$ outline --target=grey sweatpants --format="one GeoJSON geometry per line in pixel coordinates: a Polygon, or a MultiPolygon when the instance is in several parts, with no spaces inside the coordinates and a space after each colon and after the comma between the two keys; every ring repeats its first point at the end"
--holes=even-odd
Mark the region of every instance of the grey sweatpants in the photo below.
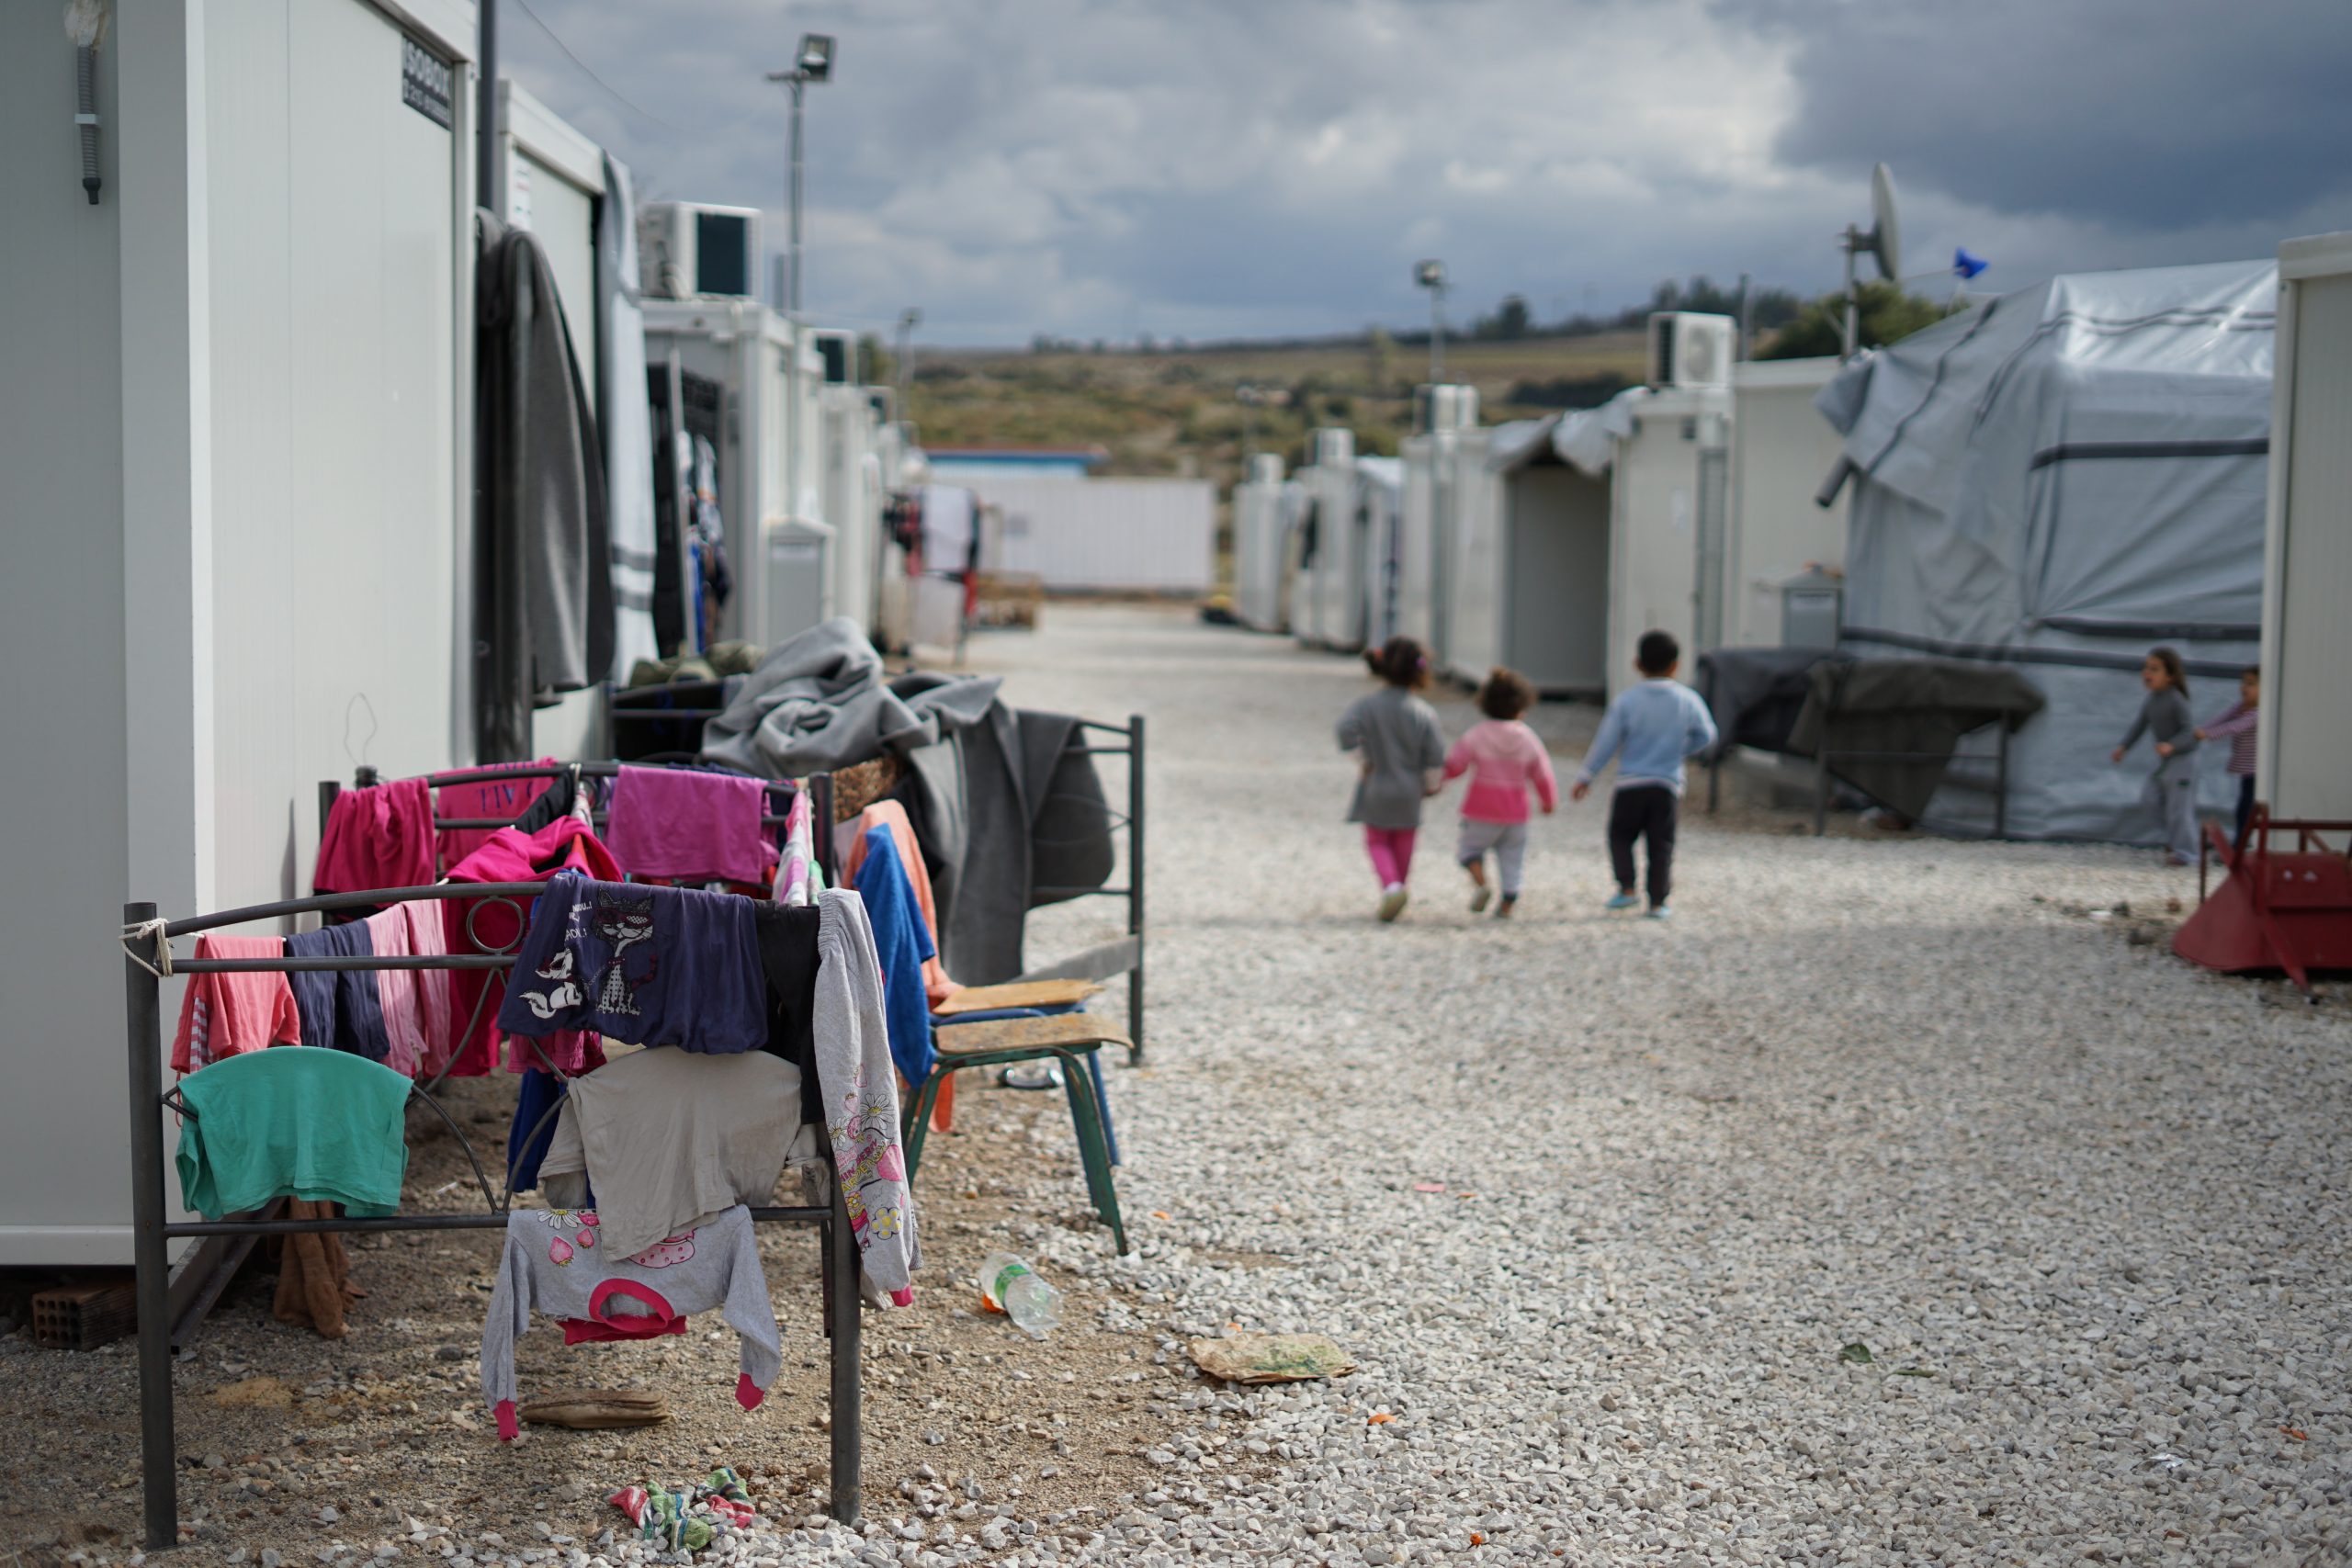
{"type": "Polygon", "coordinates": [[[2164,830],[2167,850],[2174,855],[2192,862],[2199,853],[2199,837],[2196,808],[2196,753],[2166,758],[2143,789],[2143,799],[2157,811],[2164,830]]]}
{"type": "Polygon", "coordinates": [[[1457,848],[1457,861],[1465,867],[1481,862],[1489,851],[1497,857],[1502,897],[1516,900],[1521,890],[1524,861],[1529,831],[1525,822],[1503,823],[1465,818],[1462,821],[1457,848]]]}

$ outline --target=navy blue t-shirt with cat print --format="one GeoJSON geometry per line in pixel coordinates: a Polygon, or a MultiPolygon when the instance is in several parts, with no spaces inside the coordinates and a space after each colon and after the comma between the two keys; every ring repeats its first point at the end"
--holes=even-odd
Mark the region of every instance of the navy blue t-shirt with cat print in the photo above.
{"type": "Polygon", "coordinates": [[[616,1041],[715,1054],[739,1053],[766,1044],[769,1010],[751,900],[741,896],[593,880],[567,872],[552,878],[537,899],[497,1017],[500,1029],[535,1037],[560,1030],[594,1031],[616,1041]]]}

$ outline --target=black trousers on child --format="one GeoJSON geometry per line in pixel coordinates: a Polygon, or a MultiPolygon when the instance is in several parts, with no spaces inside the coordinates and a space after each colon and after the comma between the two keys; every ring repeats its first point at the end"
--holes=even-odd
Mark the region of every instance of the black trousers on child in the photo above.
{"type": "Polygon", "coordinates": [[[1646,839],[1647,866],[1646,893],[1652,909],[1665,906],[1668,898],[1679,813],[1679,796],[1665,785],[1644,785],[1618,789],[1612,797],[1608,833],[1612,867],[1620,889],[1632,889],[1636,884],[1634,847],[1637,840],[1646,839]]]}

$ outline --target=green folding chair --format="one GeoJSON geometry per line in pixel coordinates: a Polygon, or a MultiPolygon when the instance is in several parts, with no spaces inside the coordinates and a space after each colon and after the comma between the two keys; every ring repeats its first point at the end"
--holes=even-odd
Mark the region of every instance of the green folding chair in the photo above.
{"type": "Polygon", "coordinates": [[[941,1086],[958,1070],[1050,1059],[1059,1063],[1092,1204],[1100,1219],[1111,1228],[1118,1253],[1130,1251],[1115,1193],[1102,1110],[1094,1094],[1090,1058],[1104,1045],[1128,1046],[1127,1032],[1100,1015],[1080,1011],[1043,1016],[983,1021],[934,1028],[935,1066],[903,1111],[902,1140],[909,1183],[914,1180],[941,1086]]]}

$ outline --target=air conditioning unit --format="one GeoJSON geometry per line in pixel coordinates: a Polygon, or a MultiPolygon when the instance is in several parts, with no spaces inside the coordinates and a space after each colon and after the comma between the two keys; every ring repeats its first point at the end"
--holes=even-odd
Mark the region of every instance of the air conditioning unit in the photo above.
{"type": "Polygon", "coordinates": [[[1679,389],[1727,388],[1731,381],[1737,326],[1731,317],[1687,312],[1657,312],[1649,317],[1649,385],[1656,389],[1679,389]]]}
{"type": "Polygon", "coordinates": [[[860,368],[856,333],[840,330],[820,330],[810,334],[813,344],[822,361],[826,384],[854,385],[860,381],[860,368]]]}
{"type": "Polygon", "coordinates": [[[1415,389],[1414,426],[1418,433],[1461,430],[1475,427],[1478,418],[1477,391],[1474,386],[1458,384],[1423,385],[1415,389]]]}
{"type": "Polygon", "coordinates": [[[754,296],[757,257],[761,254],[759,210],[752,209],[673,202],[647,204],[639,214],[639,236],[644,292],[655,298],[685,299],[705,296],[748,298],[754,296]]]}
{"type": "Polygon", "coordinates": [[[1318,428],[1313,433],[1311,448],[1312,461],[1317,467],[1343,468],[1352,464],[1354,457],[1353,435],[1350,429],[1318,428]]]}

